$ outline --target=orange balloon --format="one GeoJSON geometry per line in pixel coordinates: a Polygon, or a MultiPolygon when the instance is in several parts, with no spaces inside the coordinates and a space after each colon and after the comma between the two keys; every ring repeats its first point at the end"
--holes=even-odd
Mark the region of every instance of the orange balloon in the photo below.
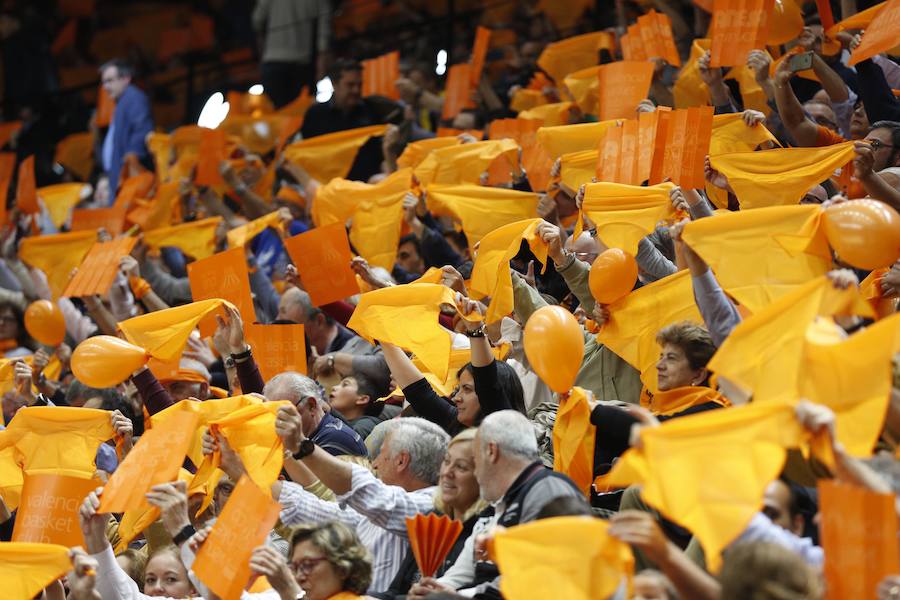
{"type": "Polygon", "coordinates": [[[767,45],[780,45],[791,41],[802,33],[804,26],[803,12],[794,0],[775,0],[773,8],[769,18],[769,25],[767,41],[767,45]]]}
{"type": "Polygon", "coordinates": [[[583,332],[574,316],[567,310],[559,306],[544,306],[533,313],[526,323],[524,334],[524,349],[531,366],[541,379],[556,393],[567,393],[573,386],[583,359],[584,343],[583,332]]]}
{"type": "Polygon", "coordinates": [[[38,300],[29,305],[24,314],[24,322],[27,332],[36,340],[42,344],[49,346],[58,346],[64,341],[66,330],[64,316],[57,305],[47,300],[38,300]]]}
{"type": "Polygon", "coordinates": [[[630,293],[634,287],[638,273],[638,266],[633,256],[617,248],[610,248],[599,255],[592,265],[589,275],[589,286],[596,301],[602,304],[610,304],[630,293]]]}
{"type": "Polygon", "coordinates": [[[829,243],[843,262],[861,269],[875,269],[892,265],[900,256],[900,216],[894,209],[883,202],[871,199],[860,199],[840,203],[826,208],[824,218],[825,232],[829,243]]]}
{"type": "Polygon", "coordinates": [[[101,335],[86,339],[78,345],[72,355],[71,362],[72,370],[78,380],[92,387],[99,388],[111,387],[124,381],[140,368],[145,365],[149,358],[148,354],[144,349],[113,336],[101,335]]]}

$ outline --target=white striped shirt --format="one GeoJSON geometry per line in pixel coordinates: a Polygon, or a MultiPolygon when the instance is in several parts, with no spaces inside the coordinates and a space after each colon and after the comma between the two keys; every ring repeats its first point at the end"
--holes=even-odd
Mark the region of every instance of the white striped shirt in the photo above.
{"type": "Polygon", "coordinates": [[[361,541],[371,553],[373,565],[373,577],[368,592],[378,592],[387,590],[408,550],[408,539],[405,519],[432,510],[435,487],[429,487],[409,492],[398,486],[390,486],[377,479],[367,468],[352,464],[351,492],[338,496],[337,503],[325,501],[310,493],[297,484],[290,482],[283,483],[279,501],[282,506],[280,517],[283,524],[289,526],[307,522],[339,521],[354,529],[361,541]]]}

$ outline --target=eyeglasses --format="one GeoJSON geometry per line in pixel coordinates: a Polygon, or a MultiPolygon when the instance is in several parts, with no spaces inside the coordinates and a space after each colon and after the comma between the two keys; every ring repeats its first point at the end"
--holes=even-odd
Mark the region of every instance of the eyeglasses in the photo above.
{"type": "Polygon", "coordinates": [[[295,572],[307,575],[311,573],[320,562],[328,560],[326,557],[319,557],[317,558],[307,558],[300,561],[292,563],[292,567],[295,572]]]}
{"type": "Polygon", "coordinates": [[[887,144],[876,139],[866,140],[875,152],[880,149],[886,147],[893,148],[897,149],[897,146],[891,144],[887,144]]]}

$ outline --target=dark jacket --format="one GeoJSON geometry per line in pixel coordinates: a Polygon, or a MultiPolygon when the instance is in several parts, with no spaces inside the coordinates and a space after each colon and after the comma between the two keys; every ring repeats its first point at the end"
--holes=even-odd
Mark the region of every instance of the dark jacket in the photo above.
{"type": "MultiPolygon", "coordinates": [[[[134,154],[140,159],[147,158],[148,152],[145,142],[146,137],[153,129],[153,121],[150,109],[150,104],[145,93],[132,83],[125,90],[117,101],[110,130],[113,136],[112,154],[110,168],[108,172],[111,198],[114,198],[119,182],[119,177],[125,156],[130,153],[134,154]]],[[[99,161],[102,165],[102,145],[101,143],[99,161]]]]}

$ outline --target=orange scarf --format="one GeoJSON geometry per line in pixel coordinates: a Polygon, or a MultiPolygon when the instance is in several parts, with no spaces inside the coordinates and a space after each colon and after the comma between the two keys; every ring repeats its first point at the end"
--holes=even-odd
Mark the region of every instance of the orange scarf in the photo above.
{"type": "Polygon", "coordinates": [[[705,386],[686,386],[669,390],[652,393],[644,387],[641,397],[641,405],[647,408],[656,416],[668,417],[708,402],[713,402],[723,407],[730,407],[730,402],[716,390],[705,386]]]}
{"type": "Polygon", "coordinates": [[[9,338],[7,339],[0,339],[0,352],[5,352],[19,347],[18,341],[14,338],[9,338]]]}

